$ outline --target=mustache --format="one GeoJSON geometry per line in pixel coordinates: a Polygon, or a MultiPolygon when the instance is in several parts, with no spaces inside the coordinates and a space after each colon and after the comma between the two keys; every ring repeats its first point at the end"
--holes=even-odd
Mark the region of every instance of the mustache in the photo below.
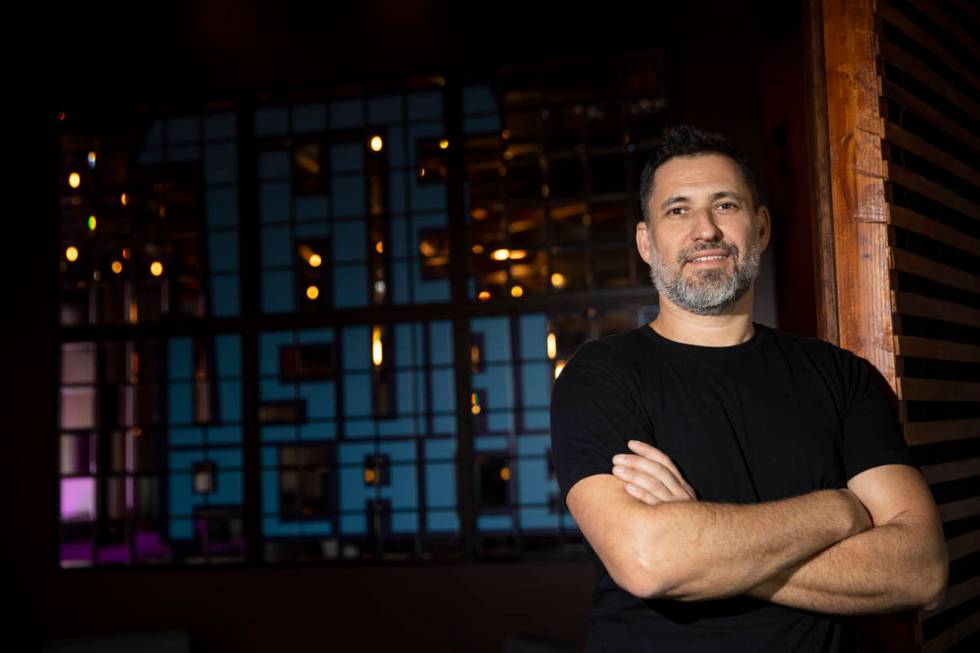
{"type": "Polygon", "coordinates": [[[715,243],[700,244],[696,246],[682,250],[678,253],[677,260],[677,264],[684,264],[698,252],[710,250],[723,250],[730,256],[737,260],[740,249],[735,245],[730,243],[719,242],[715,243]]]}

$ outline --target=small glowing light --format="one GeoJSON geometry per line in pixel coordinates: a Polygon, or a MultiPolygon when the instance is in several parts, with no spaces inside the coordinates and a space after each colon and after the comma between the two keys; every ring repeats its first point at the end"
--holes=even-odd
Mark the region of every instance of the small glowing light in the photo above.
{"type": "Polygon", "coordinates": [[[566,283],[566,279],[564,275],[556,272],[551,275],[551,282],[554,287],[559,288],[564,287],[566,283]]]}
{"type": "Polygon", "coordinates": [[[378,240],[375,244],[375,249],[377,253],[382,254],[384,251],[384,246],[383,241],[378,240]]]}
{"type": "Polygon", "coordinates": [[[374,483],[376,478],[376,473],[374,469],[370,468],[366,468],[364,471],[364,479],[366,483],[374,483]]]}
{"type": "Polygon", "coordinates": [[[509,481],[511,474],[509,467],[505,467],[501,468],[500,473],[500,478],[505,481],[509,481]]]}
{"type": "Polygon", "coordinates": [[[471,412],[474,416],[479,415],[482,411],[482,407],[478,404],[474,404],[471,408],[471,412]]]}
{"type": "Polygon", "coordinates": [[[448,149],[449,145],[449,143],[448,139],[441,139],[439,143],[439,148],[443,150],[448,149]]]}
{"type": "Polygon", "coordinates": [[[120,197],[120,201],[122,206],[127,206],[128,204],[128,196],[126,192],[122,193],[120,197]]]}
{"type": "Polygon", "coordinates": [[[511,137],[511,133],[509,129],[504,129],[501,134],[502,138],[502,139],[507,140],[511,137]]]}
{"type": "Polygon", "coordinates": [[[381,366],[383,362],[382,330],[380,326],[375,326],[372,330],[372,362],[377,367],[381,366]]]}
{"type": "Polygon", "coordinates": [[[87,156],[87,161],[90,168],[94,168],[96,166],[97,156],[94,151],[90,151],[87,156]]]}
{"type": "Polygon", "coordinates": [[[512,260],[517,260],[526,258],[527,254],[526,250],[509,250],[509,258],[512,260]]]}
{"type": "Polygon", "coordinates": [[[138,318],[139,312],[137,303],[135,301],[131,301],[129,305],[129,319],[130,323],[134,323],[138,322],[138,318]]]}
{"type": "Polygon", "coordinates": [[[372,151],[376,152],[380,152],[383,148],[384,145],[383,140],[380,135],[374,135],[370,140],[370,147],[372,151]]]}
{"type": "Polygon", "coordinates": [[[93,272],[93,280],[97,282],[102,280],[101,279],[101,273],[98,269],[93,272]]]}
{"type": "Polygon", "coordinates": [[[97,219],[94,214],[90,215],[87,221],[87,226],[90,231],[94,231],[97,226],[97,219]]]}
{"type": "Polygon", "coordinates": [[[422,166],[419,170],[419,177],[425,177],[426,173],[426,169],[423,167],[422,166]]]}
{"type": "Polygon", "coordinates": [[[488,211],[483,208],[476,208],[471,211],[471,214],[474,220],[480,221],[488,217],[488,211]]]}
{"type": "Polygon", "coordinates": [[[308,263],[310,266],[315,268],[320,266],[322,263],[322,259],[319,254],[313,253],[308,259],[308,263]]]}
{"type": "Polygon", "coordinates": [[[123,248],[122,253],[122,257],[127,260],[131,257],[131,252],[129,248],[123,248]]]}
{"type": "Polygon", "coordinates": [[[383,280],[379,280],[374,283],[374,290],[376,294],[383,295],[386,291],[386,285],[383,280]]]}
{"type": "Polygon", "coordinates": [[[111,268],[112,272],[116,274],[120,274],[123,270],[123,266],[121,262],[117,260],[113,260],[111,264],[111,268]]]}
{"type": "Polygon", "coordinates": [[[150,266],[150,271],[152,275],[158,277],[163,274],[163,264],[159,261],[153,261],[150,266]]]}
{"type": "Polygon", "coordinates": [[[472,252],[475,254],[481,254],[484,252],[484,248],[482,244],[477,244],[472,247],[472,252]]]}
{"type": "Polygon", "coordinates": [[[134,426],[131,431],[132,436],[135,437],[141,437],[142,435],[142,431],[141,427],[137,426],[134,426]]]}
{"type": "Polygon", "coordinates": [[[306,295],[308,299],[312,300],[316,300],[319,295],[319,288],[315,285],[309,285],[306,290],[306,295]]]}
{"type": "Polygon", "coordinates": [[[490,292],[486,290],[483,290],[478,293],[478,299],[481,301],[487,301],[489,300],[491,296],[490,292]]]}
{"type": "Polygon", "coordinates": [[[492,252],[491,256],[494,260],[498,261],[502,261],[507,260],[510,256],[510,251],[507,249],[497,249],[492,252]]]}
{"type": "Polygon", "coordinates": [[[81,181],[81,177],[78,172],[73,172],[69,174],[68,181],[70,187],[74,189],[79,188],[81,181]]]}
{"type": "Polygon", "coordinates": [[[556,336],[554,333],[548,333],[547,338],[547,354],[549,359],[555,359],[557,353],[556,336]]]}
{"type": "Polygon", "coordinates": [[[58,120],[60,121],[64,121],[66,119],[66,115],[65,112],[59,112],[58,116],[58,120]]]}
{"type": "Polygon", "coordinates": [[[511,289],[511,293],[512,297],[519,298],[524,294],[523,288],[519,285],[514,285],[511,289]]]}
{"type": "Polygon", "coordinates": [[[550,194],[550,187],[546,184],[545,184],[541,186],[541,195],[544,197],[548,197],[550,194]]]}
{"type": "Polygon", "coordinates": [[[70,262],[74,262],[78,259],[79,253],[78,249],[74,246],[70,246],[66,248],[65,255],[66,259],[70,262]]]}
{"type": "Polygon", "coordinates": [[[565,360],[558,360],[555,365],[554,378],[557,379],[561,373],[565,365],[565,360]]]}

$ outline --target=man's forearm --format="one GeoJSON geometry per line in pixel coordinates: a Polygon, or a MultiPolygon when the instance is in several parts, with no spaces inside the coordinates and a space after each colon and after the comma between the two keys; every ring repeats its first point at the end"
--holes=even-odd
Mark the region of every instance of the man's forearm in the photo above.
{"type": "Polygon", "coordinates": [[[923,538],[915,536],[920,525],[897,522],[878,526],[837,543],[808,559],[779,572],[748,592],[752,596],[783,605],[826,613],[845,614],[876,613],[922,607],[939,601],[945,581],[946,548],[920,544],[923,538]]]}
{"type": "Polygon", "coordinates": [[[641,572],[653,580],[650,595],[680,600],[705,600],[742,594],[782,571],[807,559],[830,546],[870,527],[870,519],[860,502],[847,490],[823,490],[778,501],[753,504],[727,504],[691,501],[666,502],[649,507],[651,528],[645,533],[648,540],[639,548],[649,552],[640,562],[641,572]]]}

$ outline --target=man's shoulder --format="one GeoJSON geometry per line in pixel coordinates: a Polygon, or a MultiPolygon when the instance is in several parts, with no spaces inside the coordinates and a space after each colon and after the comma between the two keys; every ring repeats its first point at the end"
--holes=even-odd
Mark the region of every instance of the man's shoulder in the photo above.
{"type": "Polygon", "coordinates": [[[633,363],[649,349],[649,343],[645,341],[642,329],[649,328],[645,325],[627,331],[608,335],[584,342],[576,351],[569,361],[568,365],[577,364],[599,363],[618,366],[627,366],[633,363]]]}

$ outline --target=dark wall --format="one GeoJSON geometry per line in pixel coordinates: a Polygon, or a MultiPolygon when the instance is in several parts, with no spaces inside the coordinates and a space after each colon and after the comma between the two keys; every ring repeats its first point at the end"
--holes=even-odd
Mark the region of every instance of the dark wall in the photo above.
{"type": "Polygon", "coordinates": [[[21,219],[8,232],[7,280],[16,309],[6,358],[17,381],[9,412],[14,418],[6,438],[14,447],[11,502],[15,525],[5,530],[15,606],[15,630],[35,647],[52,637],[168,629],[189,630],[199,651],[293,650],[343,641],[365,649],[499,651],[506,638],[522,633],[566,641],[583,640],[593,572],[589,562],[490,563],[325,569],[56,570],[55,563],[56,302],[57,278],[54,116],[62,109],[102,116],[125,111],[141,103],[154,106],[261,89],[396,78],[414,72],[450,72],[524,61],[663,46],[667,52],[672,118],[729,132],[764,172],[775,224],[773,247],[780,323],[800,333],[815,330],[804,139],[802,61],[799,16],[794,3],[719,2],[640,10],[606,2],[601,15],[565,7],[560,14],[489,4],[465,18],[437,2],[375,1],[354,9],[326,8],[315,14],[281,2],[249,7],[230,0],[210,0],[175,9],[165,5],[94,16],[87,5],[25,22],[29,43],[20,54],[32,65],[20,72],[22,117],[13,148],[24,181],[10,190],[21,219]]]}

